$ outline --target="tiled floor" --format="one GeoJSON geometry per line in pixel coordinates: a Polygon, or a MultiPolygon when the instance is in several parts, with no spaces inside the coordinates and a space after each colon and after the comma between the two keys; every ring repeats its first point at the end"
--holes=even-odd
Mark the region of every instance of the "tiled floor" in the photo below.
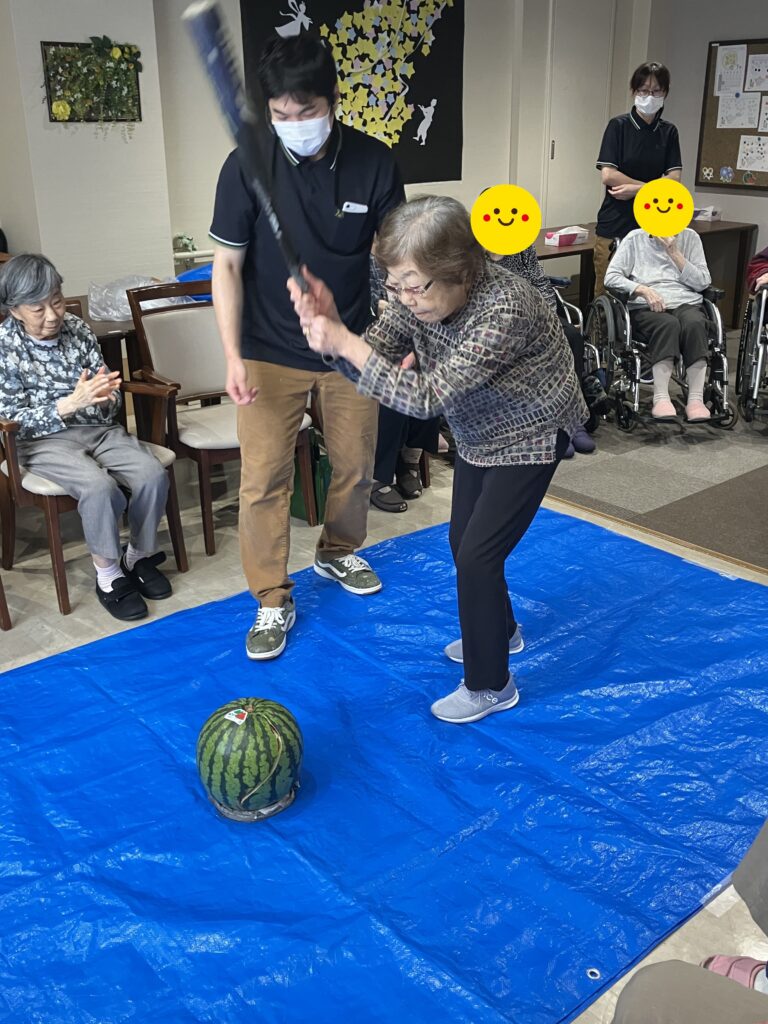
{"type": "MultiPolygon", "coordinates": [[[[66,517],[65,527],[67,567],[73,611],[67,618],[59,615],[51,582],[48,553],[41,541],[43,534],[41,516],[26,512],[19,521],[16,569],[2,574],[15,628],[0,635],[0,665],[3,669],[31,662],[126,628],[111,619],[98,607],[93,596],[93,570],[83,544],[76,513],[66,517]]],[[[216,555],[209,558],[204,554],[196,490],[186,466],[178,469],[185,535],[191,564],[190,572],[182,576],[170,571],[175,590],[172,598],[153,607],[154,615],[164,615],[234,594],[244,589],[238,549],[236,507],[236,470],[227,474],[228,493],[216,502],[216,555]]],[[[737,953],[768,957],[768,940],[752,922],[746,907],[730,887],[662,943],[643,963],[673,958],[696,963],[712,952],[737,953]]],[[[433,486],[403,515],[370,510],[369,544],[445,521],[449,513],[451,472],[444,464],[433,461],[433,486]]],[[[735,568],[732,563],[708,557],[657,538],[649,538],[638,529],[621,527],[619,531],[716,569],[766,583],[768,576],[735,568]]],[[[319,529],[296,522],[293,529],[290,567],[293,572],[311,563],[319,529]]],[[[578,1018],[579,1024],[609,1024],[618,993],[627,979],[620,981],[578,1018]]],[[[600,524],[600,516],[560,505],[556,499],[547,504],[600,524]]],[[[583,461],[577,458],[566,470],[571,479],[583,461]]]]}

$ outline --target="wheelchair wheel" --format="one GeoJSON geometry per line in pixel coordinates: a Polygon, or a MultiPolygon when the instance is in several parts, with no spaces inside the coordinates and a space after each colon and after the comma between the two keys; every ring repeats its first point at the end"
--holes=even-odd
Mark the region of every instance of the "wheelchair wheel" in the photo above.
{"type": "Polygon", "coordinates": [[[617,397],[615,407],[615,414],[617,427],[623,432],[630,433],[636,428],[638,421],[633,405],[627,401],[617,397]]]}
{"type": "Polygon", "coordinates": [[[614,356],[616,345],[616,332],[613,312],[609,298],[600,295],[589,307],[584,327],[584,331],[589,343],[596,348],[600,356],[601,368],[604,374],[603,387],[607,393],[612,385],[615,371],[614,356]]]}
{"type": "Polygon", "coordinates": [[[715,426],[721,429],[732,429],[739,417],[739,412],[736,404],[726,403],[723,410],[714,421],[715,426]]]}
{"type": "Polygon", "coordinates": [[[757,403],[752,399],[747,399],[743,404],[743,413],[745,422],[750,423],[754,420],[757,403]]]}

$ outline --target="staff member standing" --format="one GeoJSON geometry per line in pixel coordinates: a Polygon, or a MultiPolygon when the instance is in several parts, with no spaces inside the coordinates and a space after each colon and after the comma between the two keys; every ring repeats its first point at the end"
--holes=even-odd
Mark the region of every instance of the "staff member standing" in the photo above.
{"type": "Polygon", "coordinates": [[[656,62],[645,62],[636,69],[630,79],[633,106],[630,112],[611,119],[606,127],[596,165],[606,188],[605,196],[597,217],[594,259],[596,296],[603,293],[605,272],[611,257],[610,247],[614,239],[622,239],[638,226],[633,213],[633,199],[644,183],[662,177],[669,177],[680,181],[682,166],[678,132],[676,126],[662,119],[661,114],[669,91],[670,73],[664,65],[656,62]]]}
{"type": "MultiPolygon", "coordinates": [[[[220,172],[210,235],[215,243],[212,288],[217,321],[227,359],[227,392],[238,407],[238,431],[242,454],[239,531],[243,566],[250,590],[261,606],[246,639],[246,654],[253,660],[272,659],[281,653],[297,616],[287,569],[290,539],[289,503],[292,489],[294,449],[309,394],[316,395],[333,472],[326,505],[325,522],[316,550],[314,571],[357,595],[380,591],[382,583],[366,561],[353,553],[365,540],[376,436],[377,404],[356,392],[354,385],[328,368],[308,346],[285,289],[285,267],[275,239],[240,168],[236,153],[231,153],[220,172]]],[[[312,33],[268,42],[257,70],[274,131],[270,155],[273,191],[287,232],[295,242],[302,260],[319,269],[332,285],[343,322],[358,333],[370,322],[369,257],[373,239],[386,213],[405,198],[402,183],[389,149],[384,144],[337,122],[334,113],[339,96],[336,70],[331,51],[312,33]]]]}

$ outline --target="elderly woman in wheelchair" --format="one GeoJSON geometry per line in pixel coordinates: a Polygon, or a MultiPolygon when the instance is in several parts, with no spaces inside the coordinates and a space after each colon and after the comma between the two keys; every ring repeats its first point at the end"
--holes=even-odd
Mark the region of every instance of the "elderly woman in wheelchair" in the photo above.
{"type": "Polygon", "coordinates": [[[715,302],[724,293],[710,287],[711,280],[699,235],[688,227],[676,236],[655,238],[640,228],[629,233],[620,243],[605,275],[605,286],[610,295],[598,298],[606,333],[603,348],[609,379],[618,365],[625,372],[614,387],[617,392],[617,420],[622,429],[631,429],[637,418],[640,382],[646,382],[650,365],[653,388],[652,417],[658,421],[677,421],[678,415],[669,393],[670,383],[674,378],[683,390],[686,422],[732,426],[736,413],[727,403],[727,365],[722,324],[715,302]]]}

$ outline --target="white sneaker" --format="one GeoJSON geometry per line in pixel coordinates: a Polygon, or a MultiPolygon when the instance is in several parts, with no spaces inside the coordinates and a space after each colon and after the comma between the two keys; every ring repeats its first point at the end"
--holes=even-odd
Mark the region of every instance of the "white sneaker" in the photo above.
{"type": "MultiPolygon", "coordinates": [[[[444,649],[444,652],[449,659],[454,662],[463,664],[463,648],[462,641],[460,638],[448,644],[444,649]]],[[[515,632],[509,641],[509,654],[518,654],[524,649],[525,645],[519,626],[517,626],[515,632]]]]}

